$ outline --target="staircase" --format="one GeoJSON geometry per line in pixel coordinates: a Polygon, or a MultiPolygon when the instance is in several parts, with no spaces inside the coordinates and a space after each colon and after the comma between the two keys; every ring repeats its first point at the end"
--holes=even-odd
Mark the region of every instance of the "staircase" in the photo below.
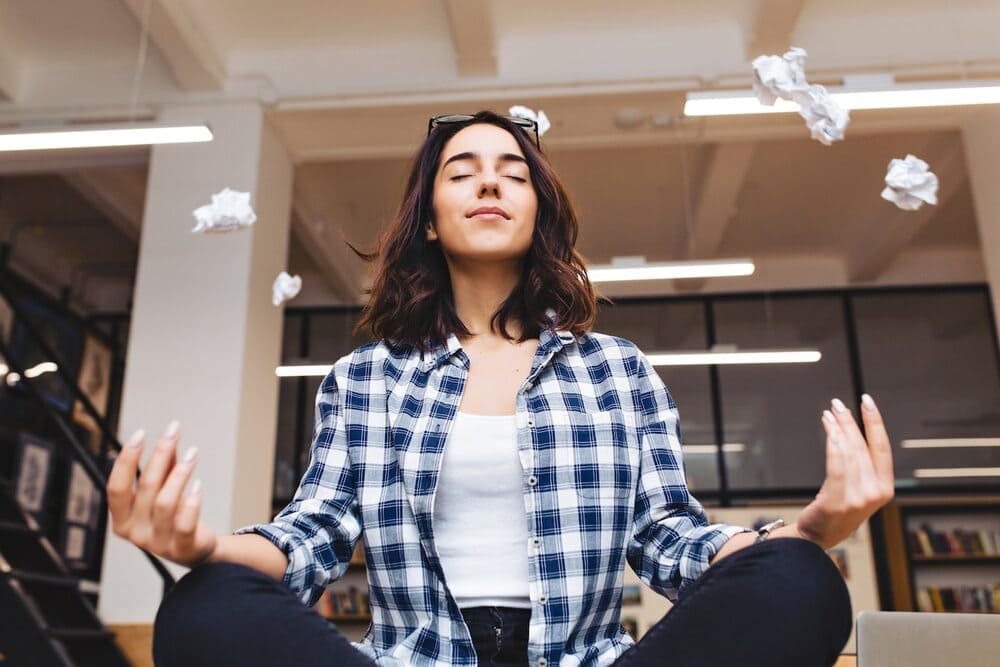
{"type": "MultiPolygon", "coordinates": [[[[52,463],[65,475],[68,465],[80,466],[101,494],[99,517],[106,515],[104,457],[92,454],[81,442],[66,414],[55,410],[42,395],[34,379],[27,375],[19,359],[14,358],[7,342],[0,331],[0,363],[19,377],[19,401],[11,411],[19,414],[20,420],[7,413],[0,422],[14,421],[14,430],[0,423],[0,667],[130,667],[130,663],[96,613],[96,585],[75,575],[50,540],[58,533],[46,529],[57,525],[49,518],[62,516],[66,497],[51,492],[41,513],[25,513],[15,494],[14,459],[20,432],[42,436],[58,449],[52,463]],[[21,408],[30,404],[30,411],[21,408]]],[[[28,288],[4,266],[0,252],[0,301],[18,320],[47,359],[56,362],[58,379],[68,388],[74,402],[81,404],[102,433],[103,445],[110,453],[122,449],[111,427],[78,386],[20,304],[28,288]]],[[[165,594],[175,581],[162,562],[147,552],[143,552],[164,585],[165,594]]],[[[100,561],[88,576],[98,578],[100,561]]],[[[104,520],[99,521],[97,534],[103,536],[104,520]]]]}
{"type": "Polygon", "coordinates": [[[9,482],[3,480],[0,484],[0,605],[3,621],[0,625],[0,665],[43,667],[126,667],[130,664],[114,642],[113,634],[104,626],[80,587],[80,580],[72,575],[56,551],[31,518],[22,511],[15,499],[9,482]]]}

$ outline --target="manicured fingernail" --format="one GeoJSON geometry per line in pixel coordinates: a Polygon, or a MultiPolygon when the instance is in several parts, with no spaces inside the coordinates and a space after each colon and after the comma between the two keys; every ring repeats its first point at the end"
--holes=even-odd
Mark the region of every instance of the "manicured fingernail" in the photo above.
{"type": "Polygon", "coordinates": [[[139,429],[132,434],[127,441],[124,446],[125,448],[130,449],[135,449],[140,447],[143,441],[145,434],[144,429],[139,429]]]}
{"type": "Polygon", "coordinates": [[[871,411],[876,411],[876,405],[873,399],[869,394],[866,393],[862,395],[862,403],[865,408],[871,411]]]}
{"type": "Polygon", "coordinates": [[[846,407],[843,403],[839,398],[835,398],[832,400],[832,404],[834,411],[840,414],[844,414],[848,411],[846,407]]]}
{"type": "Polygon", "coordinates": [[[188,464],[192,463],[195,459],[197,455],[197,447],[191,447],[186,450],[182,460],[184,464],[188,464]]]}
{"type": "Polygon", "coordinates": [[[828,410],[824,410],[823,415],[823,419],[827,420],[828,422],[833,423],[835,422],[835,418],[833,414],[833,413],[828,410]]]}
{"type": "Polygon", "coordinates": [[[188,491],[188,496],[195,496],[200,493],[201,489],[201,479],[195,479],[192,483],[188,491]]]}
{"type": "Polygon", "coordinates": [[[178,435],[179,431],[180,425],[179,421],[174,420],[169,423],[163,437],[170,439],[174,438],[178,435]]]}

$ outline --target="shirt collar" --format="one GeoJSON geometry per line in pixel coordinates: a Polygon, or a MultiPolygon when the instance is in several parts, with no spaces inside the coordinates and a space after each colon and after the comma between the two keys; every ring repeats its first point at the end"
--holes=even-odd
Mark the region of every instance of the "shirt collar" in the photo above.
{"type": "MultiPolygon", "coordinates": [[[[558,329],[558,319],[554,310],[549,308],[546,313],[552,323],[550,327],[543,329],[539,335],[539,348],[536,354],[548,354],[551,350],[553,354],[570,344],[576,342],[576,336],[570,331],[558,329]]],[[[451,332],[443,343],[439,343],[429,348],[422,353],[420,367],[422,371],[427,372],[445,362],[463,348],[456,334],[451,332]]]]}

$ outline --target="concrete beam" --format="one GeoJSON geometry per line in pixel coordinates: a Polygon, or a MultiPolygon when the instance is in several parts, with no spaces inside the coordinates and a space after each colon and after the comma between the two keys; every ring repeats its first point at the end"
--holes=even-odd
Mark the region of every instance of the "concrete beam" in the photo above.
{"type": "Polygon", "coordinates": [[[146,172],[142,169],[130,168],[114,168],[64,172],[62,178],[113,224],[119,231],[137,245],[140,238],[145,197],[146,172]]]}
{"type": "MultiPolygon", "coordinates": [[[[178,86],[184,90],[221,90],[225,77],[225,69],[222,61],[216,52],[212,40],[206,36],[188,13],[183,3],[178,0],[153,0],[148,25],[150,39],[164,57],[178,86]]],[[[121,0],[142,25],[145,0],[121,0]]]]}
{"type": "Polygon", "coordinates": [[[0,46],[0,101],[16,101],[19,95],[21,80],[21,74],[20,69],[11,54],[5,51],[0,46]]]}
{"type": "Polygon", "coordinates": [[[496,40],[490,4],[489,0],[444,0],[456,62],[457,72],[463,76],[496,76],[498,72],[496,56],[496,40]]]}
{"type": "Polygon", "coordinates": [[[716,253],[727,228],[737,212],[738,202],[756,148],[757,142],[717,143],[705,171],[694,212],[693,237],[689,243],[688,258],[712,258],[716,253]]]}
{"type": "Polygon", "coordinates": [[[804,5],[804,0],[758,0],[756,13],[750,35],[748,35],[746,57],[751,60],[760,55],[782,54],[792,45],[793,33],[804,5]]]}
{"type": "Polygon", "coordinates": [[[326,282],[330,289],[346,303],[363,303],[362,274],[364,270],[364,263],[347,247],[339,234],[334,233],[334,222],[316,212],[306,196],[300,189],[296,188],[293,195],[292,232],[326,282]]]}

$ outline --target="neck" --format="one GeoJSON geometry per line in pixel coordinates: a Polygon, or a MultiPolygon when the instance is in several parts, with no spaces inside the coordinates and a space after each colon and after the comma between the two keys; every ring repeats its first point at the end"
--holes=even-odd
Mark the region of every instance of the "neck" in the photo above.
{"type": "MultiPolygon", "coordinates": [[[[477,264],[474,271],[464,270],[462,266],[452,265],[450,273],[454,303],[457,315],[472,335],[486,337],[502,337],[500,332],[490,327],[492,316],[509,296],[519,281],[519,269],[512,268],[510,264],[477,264]]],[[[509,319],[507,329],[516,339],[521,333],[521,324],[509,319]]]]}

